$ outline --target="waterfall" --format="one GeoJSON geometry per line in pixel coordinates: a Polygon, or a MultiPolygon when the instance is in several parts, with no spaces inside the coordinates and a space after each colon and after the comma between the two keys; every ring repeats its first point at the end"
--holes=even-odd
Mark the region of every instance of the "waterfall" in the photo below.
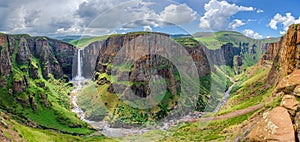
{"type": "Polygon", "coordinates": [[[76,75],[75,80],[81,81],[79,80],[84,80],[84,77],[82,75],[82,62],[81,53],[82,49],[78,49],[77,60],[77,77],[76,75]]]}

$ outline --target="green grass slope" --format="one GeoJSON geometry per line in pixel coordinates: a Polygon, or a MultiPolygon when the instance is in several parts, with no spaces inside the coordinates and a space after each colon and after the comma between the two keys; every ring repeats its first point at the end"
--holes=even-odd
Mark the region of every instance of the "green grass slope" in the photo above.
{"type": "Polygon", "coordinates": [[[71,44],[79,48],[84,48],[90,44],[97,41],[101,41],[106,39],[110,36],[98,36],[100,37],[85,38],[80,39],[76,40],[73,40],[69,42],[71,44]]]}

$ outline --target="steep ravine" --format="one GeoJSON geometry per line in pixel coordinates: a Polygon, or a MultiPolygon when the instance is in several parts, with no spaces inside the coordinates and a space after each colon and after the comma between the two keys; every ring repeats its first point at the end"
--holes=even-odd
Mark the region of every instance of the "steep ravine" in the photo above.
{"type": "MultiPolygon", "coordinates": [[[[172,126],[174,126],[180,123],[185,122],[192,119],[201,117],[203,114],[203,112],[192,112],[188,114],[178,117],[170,119],[166,119],[159,124],[152,127],[138,127],[124,128],[116,126],[110,125],[109,121],[91,121],[85,118],[85,113],[78,104],[78,100],[77,95],[83,89],[85,85],[88,85],[88,80],[83,78],[84,70],[82,73],[81,71],[85,63],[84,62],[82,54],[83,52],[78,51],[77,57],[77,74],[74,78],[72,82],[77,86],[72,93],[71,100],[73,107],[72,111],[76,113],[82,120],[88,123],[98,130],[106,136],[111,137],[120,137],[128,135],[136,134],[140,134],[154,129],[158,129],[165,130],[172,126]]],[[[98,58],[97,72],[105,72],[110,75],[110,71],[107,69],[107,65],[104,60],[107,60],[111,62],[113,56],[117,50],[111,47],[116,47],[120,48],[119,44],[122,45],[123,40],[128,40],[133,37],[128,36],[124,36],[120,41],[120,37],[113,37],[108,39],[103,46],[107,48],[104,54],[103,51],[98,58]],[[109,56],[105,56],[105,54],[112,54],[109,56]],[[101,58],[106,57],[108,58],[101,58]]],[[[202,46],[194,49],[188,49],[189,51],[197,62],[200,70],[198,74],[205,75],[204,72],[207,72],[206,68],[201,67],[201,65],[207,66],[208,60],[204,61],[203,56],[203,51],[201,50],[202,46]],[[201,53],[201,54],[196,55],[195,52],[201,53]]],[[[235,82],[230,78],[233,84],[225,91],[223,99],[217,107],[216,107],[214,112],[216,112],[222,107],[229,97],[230,92],[235,84],[235,82]]],[[[162,38],[161,35],[156,35],[155,38],[162,38]]],[[[139,53],[129,52],[133,56],[139,53]]],[[[137,41],[137,44],[144,43],[143,41],[137,41]]],[[[140,68],[144,66],[139,65],[140,68]]],[[[156,43],[150,43],[154,45],[156,43]]],[[[142,46],[143,44],[139,45],[142,46]]],[[[139,35],[134,35],[137,36],[139,35]]],[[[143,51],[138,51],[141,52],[143,51]]]]}
{"type": "MultiPolygon", "coordinates": [[[[78,102],[78,99],[76,95],[84,86],[88,80],[84,79],[82,80],[74,80],[73,82],[77,87],[73,90],[71,98],[71,102],[73,106],[73,107],[72,111],[77,114],[78,117],[82,120],[86,122],[102,133],[104,135],[108,137],[121,137],[131,135],[135,135],[144,133],[153,130],[157,129],[166,130],[171,127],[186,122],[190,122],[194,120],[198,120],[202,115],[205,116],[205,113],[201,112],[194,112],[180,118],[177,118],[164,121],[159,125],[155,126],[155,128],[145,128],[141,127],[131,128],[121,128],[113,127],[106,121],[97,121],[99,122],[89,120],[85,118],[85,113],[80,107],[77,102],[78,102]]],[[[234,80],[233,84],[225,91],[223,100],[221,102],[214,111],[215,113],[225,104],[229,97],[230,93],[233,88],[235,84],[234,80]]]]}

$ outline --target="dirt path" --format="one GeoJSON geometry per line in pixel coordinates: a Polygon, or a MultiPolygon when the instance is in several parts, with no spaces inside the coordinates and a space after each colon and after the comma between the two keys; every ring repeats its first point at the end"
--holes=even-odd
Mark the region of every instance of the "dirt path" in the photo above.
{"type": "Polygon", "coordinates": [[[210,120],[216,120],[227,119],[232,118],[246,114],[252,112],[261,108],[265,105],[263,104],[260,104],[253,106],[243,109],[232,112],[224,115],[213,117],[205,118],[189,119],[186,121],[189,122],[205,121],[210,120]]]}

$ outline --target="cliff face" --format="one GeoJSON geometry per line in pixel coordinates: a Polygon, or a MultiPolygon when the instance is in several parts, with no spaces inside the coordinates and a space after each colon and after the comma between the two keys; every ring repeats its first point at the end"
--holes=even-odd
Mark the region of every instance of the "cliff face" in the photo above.
{"type": "Polygon", "coordinates": [[[7,81],[12,71],[12,64],[10,58],[10,54],[8,46],[8,39],[6,35],[0,35],[0,63],[1,61],[0,68],[0,72],[1,76],[0,81],[1,82],[0,85],[1,85],[0,87],[6,87],[7,85],[7,81]]]}
{"type": "Polygon", "coordinates": [[[11,76],[13,80],[14,91],[19,92],[24,92],[29,85],[28,81],[26,81],[28,77],[35,79],[39,78],[39,68],[41,69],[42,77],[48,80],[51,73],[55,79],[61,78],[65,75],[70,78],[72,74],[72,64],[73,58],[76,48],[72,45],[55,40],[43,37],[31,37],[28,35],[11,35],[1,34],[0,37],[0,76],[1,87],[6,89],[8,82],[7,82],[11,76]],[[28,76],[24,76],[21,74],[27,74],[28,71],[28,76]]]}
{"type": "MultiPolygon", "coordinates": [[[[108,94],[105,96],[103,101],[108,105],[108,109],[111,110],[118,109],[118,111],[112,112],[120,116],[120,120],[128,119],[131,114],[125,115],[128,111],[136,107],[130,108],[121,101],[123,99],[130,100],[137,103],[136,100],[150,98],[158,95],[163,96],[162,101],[157,100],[159,104],[152,104],[157,102],[150,100],[144,105],[139,105],[139,107],[148,108],[152,112],[151,116],[147,116],[142,115],[141,117],[146,120],[150,118],[159,119],[167,115],[167,113],[173,109],[177,103],[179,93],[184,90],[180,88],[182,84],[180,73],[181,70],[185,75],[191,73],[193,69],[192,66],[193,61],[199,77],[209,76],[210,72],[210,68],[208,60],[202,46],[198,45],[195,47],[183,47],[179,44],[169,38],[169,35],[160,33],[129,33],[125,35],[117,35],[109,37],[103,44],[99,52],[94,78],[99,87],[106,89],[108,94]],[[119,98],[113,103],[108,102],[115,98],[119,98]],[[163,83],[161,79],[165,80],[165,84],[163,83]],[[118,105],[113,106],[115,102],[118,105]],[[156,107],[149,106],[147,105],[153,105],[156,107]],[[191,58],[191,62],[185,62],[190,60],[191,58]],[[185,66],[182,68],[179,66],[185,66]],[[155,86],[148,85],[151,84],[155,86]],[[123,109],[124,106],[126,110],[123,109]]],[[[145,112],[139,112],[140,114],[147,113],[145,112]]],[[[129,120],[134,122],[136,120],[129,120]]],[[[135,112],[136,110],[131,110],[135,112]]]]}
{"type": "Polygon", "coordinates": [[[227,43],[220,48],[216,50],[210,50],[206,49],[207,56],[209,57],[211,63],[213,63],[217,65],[227,65],[231,67],[233,67],[234,56],[239,55],[241,55],[240,54],[242,50],[241,48],[234,47],[233,44],[229,43],[227,43]]]}
{"type": "Polygon", "coordinates": [[[268,82],[270,83],[278,81],[283,77],[290,74],[295,70],[299,69],[299,60],[300,56],[299,52],[300,44],[299,46],[300,38],[300,29],[298,25],[291,25],[286,35],[282,37],[280,41],[276,43],[270,44],[268,51],[263,57],[260,62],[262,62],[266,59],[267,60],[272,60],[273,58],[273,65],[268,77],[268,82]]]}
{"type": "MultiPolygon", "coordinates": [[[[99,52],[103,45],[104,41],[97,41],[90,44],[81,51],[82,63],[82,75],[83,77],[88,79],[93,78],[94,72],[95,72],[95,68],[97,63],[97,58],[99,54],[99,52]]],[[[75,55],[73,62],[73,71],[72,75],[73,77],[77,76],[77,72],[78,64],[77,65],[78,52],[76,52],[75,55]]]]}
{"type": "Polygon", "coordinates": [[[281,41],[283,42],[279,56],[280,59],[279,60],[282,67],[283,76],[291,74],[294,70],[296,70],[300,69],[300,46],[300,26],[298,25],[293,25],[291,26],[290,26],[288,31],[285,37],[285,40],[281,41]]]}
{"type": "Polygon", "coordinates": [[[282,97],[281,101],[280,106],[275,108],[264,116],[253,128],[248,136],[251,141],[266,141],[270,140],[283,141],[300,141],[300,110],[300,105],[298,100],[300,87],[300,60],[300,25],[291,25],[287,33],[278,43],[270,44],[268,51],[264,56],[263,60],[273,60],[273,65],[268,77],[268,84],[275,84],[275,87],[272,93],[272,97],[275,98],[282,97]],[[276,116],[282,116],[280,120],[276,116]],[[272,127],[268,126],[272,123],[272,127]]]}
{"type": "MultiPolygon", "coordinates": [[[[96,73],[102,73],[111,74],[111,65],[114,61],[118,62],[118,58],[119,60],[129,61],[134,60],[139,60],[132,65],[133,71],[128,74],[131,74],[130,78],[134,78],[138,76],[137,73],[138,67],[141,70],[147,70],[147,68],[152,68],[158,66],[167,66],[171,64],[169,62],[165,62],[162,58],[155,56],[147,56],[154,52],[160,54],[166,53],[166,51],[158,51],[163,49],[163,47],[168,47],[172,48],[174,46],[179,47],[180,45],[169,39],[169,35],[158,33],[148,35],[138,34],[130,34],[118,36],[113,36],[109,38],[104,42],[103,46],[100,51],[97,61],[96,69],[96,73]],[[148,66],[146,65],[150,59],[153,64],[148,66]],[[123,59],[119,59],[121,56],[123,59]],[[142,55],[148,55],[146,56],[141,56],[142,55]],[[144,62],[145,64],[140,64],[144,62]],[[116,57],[118,53],[118,57],[116,57]]],[[[193,48],[185,48],[194,61],[197,67],[200,78],[209,74],[210,70],[209,63],[202,46],[198,46],[193,48]]],[[[173,51],[176,53],[180,54],[181,51],[173,51]]],[[[97,75],[95,80],[99,79],[97,75]]],[[[173,48],[175,50],[179,48],[174,48],[173,48]]],[[[149,81],[149,79],[146,80],[149,81]]]]}

